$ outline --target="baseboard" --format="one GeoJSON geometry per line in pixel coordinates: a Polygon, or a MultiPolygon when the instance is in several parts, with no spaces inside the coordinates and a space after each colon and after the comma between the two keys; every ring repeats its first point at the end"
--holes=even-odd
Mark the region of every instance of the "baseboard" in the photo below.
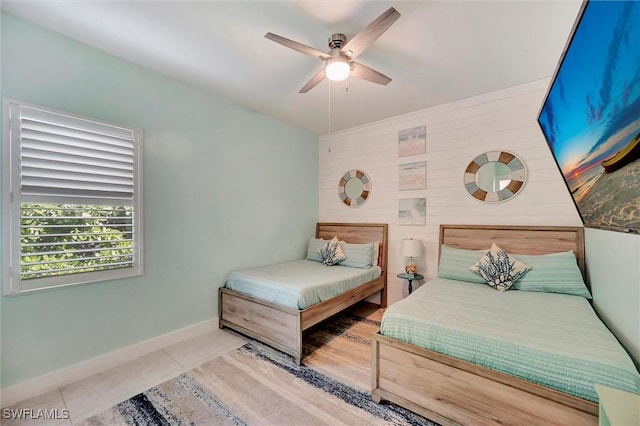
{"type": "Polygon", "coordinates": [[[17,403],[23,400],[36,396],[109,369],[182,341],[219,328],[217,317],[141,342],[70,366],[5,388],[0,389],[0,404],[3,408],[17,403]]]}

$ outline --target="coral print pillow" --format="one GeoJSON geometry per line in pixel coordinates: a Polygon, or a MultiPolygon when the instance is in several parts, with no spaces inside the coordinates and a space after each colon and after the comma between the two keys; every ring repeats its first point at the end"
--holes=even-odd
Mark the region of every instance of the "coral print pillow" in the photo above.
{"type": "Polygon", "coordinates": [[[319,248],[319,251],[323,260],[323,264],[327,266],[331,266],[336,264],[346,259],[346,257],[344,253],[337,237],[334,237],[333,239],[325,244],[319,248]]]}
{"type": "Polygon", "coordinates": [[[508,290],[512,285],[526,274],[531,268],[526,264],[520,261],[499,247],[494,243],[489,251],[474,265],[468,268],[483,277],[487,284],[500,291],[508,290]]]}

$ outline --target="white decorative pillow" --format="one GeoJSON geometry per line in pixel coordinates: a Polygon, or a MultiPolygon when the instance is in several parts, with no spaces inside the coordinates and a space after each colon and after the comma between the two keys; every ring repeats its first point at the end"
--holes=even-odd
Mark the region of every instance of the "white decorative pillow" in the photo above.
{"type": "Polygon", "coordinates": [[[372,255],[372,263],[371,261],[372,266],[378,266],[379,259],[380,241],[375,241],[374,243],[374,247],[372,255]]]}
{"type": "Polygon", "coordinates": [[[532,267],[520,261],[499,247],[494,243],[489,251],[474,265],[468,268],[483,277],[487,284],[500,291],[508,290],[515,282],[526,274],[532,267]]]}
{"type": "Polygon", "coordinates": [[[344,253],[337,237],[334,237],[333,239],[322,246],[319,250],[323,260],[323,264],[327,266],[331,266],[336,264],[346,259],[346,257],[344,253]]]}

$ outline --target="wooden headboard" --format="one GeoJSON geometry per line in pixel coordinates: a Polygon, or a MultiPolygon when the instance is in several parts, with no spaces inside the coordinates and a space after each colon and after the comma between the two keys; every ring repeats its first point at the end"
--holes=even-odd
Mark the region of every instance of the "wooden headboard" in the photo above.
{"type": "Polygon", "coordinates": [[[380,241],[379,260],[378,264],[382,269],[384,275],[387,271],[388,233],[388,225],[379,223],[323,223],[319,222],[316,227],[316,238],[332,239],[336,235],[341,241],[358,244],[380,241]]]}
{"type": "Polygon", "coordinates": [[[483,225],[440,225],[439,252],[443,243],[450,247],[469,249],[488,249],[494,242],[509,253],[518,254],[547,254],[572,250],[575,254],[579,268],[585,278],[584,228],[580,227],[548,226],[505,226],[483,225]]]}

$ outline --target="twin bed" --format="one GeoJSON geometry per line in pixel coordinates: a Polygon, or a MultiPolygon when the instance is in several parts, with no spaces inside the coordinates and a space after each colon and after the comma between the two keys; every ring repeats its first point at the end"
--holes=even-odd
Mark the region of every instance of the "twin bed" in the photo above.
{"type": "MultiPolygon", "coordinates": [[[[571,284],[582,280],[585,271],[583,229],[575,227],[547,227],[442,225],[440,229],[441,275],[386,310],[380,332],[372,339],[372,396],[375,402],[390,401],[444,424],[598,424],[598,406],[593,384],[598,383],[640,393],[640,377],[628,355],[596,316],[588,300],[589,292],[571,284]],[[543,287],[532,287],[500,292],[475,280],[467,269],[470,257],[479,256],[493,243],[534,265],[529,281],[543,280],[543,287]],[[575,270],[566,272],[568,256],[575,270]]],[[[379,291],[382,306],[386,306],[387,224],[318,223],[315,238],[329,240],[336,236],[342,241],[359,245],[377,243],[376,257],[366,269],[341,266],[324,267],[319,261],[306,260],[231,274],[226,288],[220,289],[220,324],[257,339],[293,356],[297,363],[301,363],[303,331],[379,291]],[[341,275],[346,272],[351,283],[341,289],[310,294],[298,290],[297,281],[310,281],[305,270],[341,275]],[[245,286],[259,270],[263,291],[251,294],[245,286]]],[[[312,257],[311,241],[307,259],[312,257]]]]}
{"type": "MultiPolygon", "coordinates": [[[[226,285],[234,288],[220,288],[219,293],[219,327],[227,327],[267,344],[292,356],[299,365],[303,356],[302,341],[304,331],[330,317],[379,292],[382,306],[386,306],[387,292],[387,252],[388,224],[317,223],[315,239],[330,240],[335,237],[344,242],[355,245],[371,245],[378,248],[373,252],[376,258],[369,267],[352,267],[339,265],[328,267],[315,260],[305,260],[241,271],[231,275],[226,285]],[[252,281],[257,290],[249,290],[252,281]],[[342,291],[335,291],[337,285],[342,291]],[[309,280],[310,274],[315,279],[309,280]]],[[[314,253],[308,252],[307,258],[313,257],[314,253]]]]}

